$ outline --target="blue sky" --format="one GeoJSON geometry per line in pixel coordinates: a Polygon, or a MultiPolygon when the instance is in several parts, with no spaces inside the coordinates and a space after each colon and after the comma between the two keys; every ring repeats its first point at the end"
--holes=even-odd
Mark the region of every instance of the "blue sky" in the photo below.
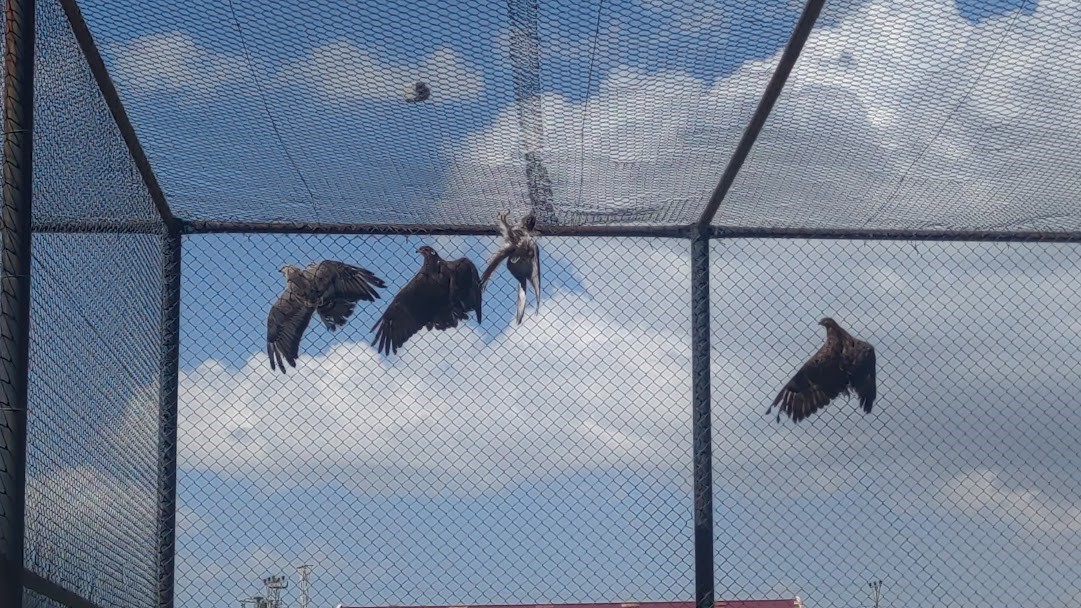
{"type": "MultiPolygon", "coordinates": [[[[418,265],[416,246],[431,242],[446,256],[484,260],[493,238],[220,236],[186,238],[183,285],[177,606],[224,606],[258,591],[259,578],[312,562],[315,605],[656,600],[690,599],[693,591],[690,508],[688,258],[683,241],[545,239],[544,303],[513,326],[513,288],[501,271],[487,293],[485,324],[418,336],[397,357],[378,357],[367,345],[373,320],[418,265]],[[385,278],[389,287],[335,336],[313,324],[298,368],[284,377],[270,372],[263,352],[266,310],[283,286],[277,267],[326,257],[357,263],[385,278]]],[[[1076,445],[1076,345],[1081,336],[1075,247],[740,241],[713,245],[713,306],[717,577],[720,597],[802,596],[809,606],[863,606],[867,580],[885,578],[886,605],[1001,603],[1062,606],[1080,599],[1081,496],[1076,445]],[[816,320],[828,313],[880,348],[882,405],[868,418],[841,401],[806,426],[775,425],[763,412],[776,390],[822,339],[816,320]]],[[[175,212],[188,219],[490,222],[497,208],[526,205],[503,3],[374,2],[354,11],[328,3],[144,2],[127,5],[93,0],[81,6],[175,212]],[[406,106],[399,86],[428,70],[434,102],[406,106]]],[[[1074,227],[1072,160],[1046,168],[1075,138],[1049,123],[1076,124],[1068,82],[1076,5],[925,0],[902,8],[882,2],[832,2],[722,216],[727,223],[911,227],[1074,227]]],[[[557,206],[599,211],[655,204],[668,221],[687,221],[708,196],[798,14],[798,3],[740,0],[716,5],[635,0],[580,3],[541,3],[542,92],[547,144],[557,206]]],[[[104,119],[100,107],[75,94],[41,113],[49,150],[81,149],[90,175],[111,175],[119,158],[104,127],[83,138],[58,128],[76,112],[104,119]]],[[[43,487],[99,484],[108,496],[86,521],[106,521],[107,508],[146,513],[153,480],[140,475],[109,481],[79,466],[75,449],[68,478],[37,468],[43,487]]],[[[133,173],[120,185],[45,188],[46,215],[142,214],[107,201],[144,201],[133,173]]],[[[84,247],[113,258],[121,303],[154,268],[147,244],[90,240],[84,247]]],[[[86,428],[126,459],[125,434],[148,434],[146,403],[132,397],[86,428]]],[[[110,527],[96,542],[145,552],[150,530],[127,536],[110,527]]],[[[153,375],[140,368],[110,384],[125,394],[153,375]]],[[[111,321],[133,333],[146,322],[130,308],[111,321]]],[[[55,94],[81,73],[46,70],[55,94]]],[[[41,262],[62,277],[78,259],[55,256],[41,262]]]]}

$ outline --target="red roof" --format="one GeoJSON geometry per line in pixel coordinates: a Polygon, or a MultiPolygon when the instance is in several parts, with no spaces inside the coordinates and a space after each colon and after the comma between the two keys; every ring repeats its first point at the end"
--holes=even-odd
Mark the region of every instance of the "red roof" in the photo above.
{"type": "MultiPolygon", "coordinates": [[[[338,604],[336,608],[695,608],[695,603],[691,601],[675,602],[658,602],[581,603],[577,604],[529,604],[489,605],[458,605],[436,606],[375,606],[367,607],[338,604]]],[[[714,603],[716,608],[802,608],[801,600],[797,597],[790,599],[720,600],[714,603]]]]}

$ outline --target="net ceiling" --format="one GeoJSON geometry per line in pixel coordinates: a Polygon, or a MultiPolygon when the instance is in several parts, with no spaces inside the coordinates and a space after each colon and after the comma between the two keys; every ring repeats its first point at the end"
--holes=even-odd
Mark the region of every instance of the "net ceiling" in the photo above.
{"type": "MultiPolygon", "coordinates": [[[[174,213],[186,220],[368,224],[491,224],[498,209],[540,209],[542,224],[684,224],[696,220],[713,191],[770,77],[803,6],[797,0],[554,0],[369,2],[253,0],[81,0],[80,6],[174,213]],[[430,99],[412,104],[405,99],[416,80],[428,84],[430,99]]],[[[747,227],[1081,231],[1081,212],[1075,202],[1081,171],[1081,5],[1074,1],[971,0],[828,1],[765,128],[714,223],[747,227]]]]}

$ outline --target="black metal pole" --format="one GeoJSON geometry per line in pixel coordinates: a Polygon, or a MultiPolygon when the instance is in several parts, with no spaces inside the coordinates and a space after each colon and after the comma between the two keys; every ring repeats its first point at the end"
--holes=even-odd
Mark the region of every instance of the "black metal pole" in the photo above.
{"type": "Polygon", "coordinates": [[[0,450],[0,557],[0,607],[21,608],[23,595],[23,568],[24,558],[28,372],[29,366],[31,239],[33,136],[35,13],[35,0],[6,0],[4,127],[2,228],[0,232],[3,248],[0,272],[0,450]]]}
{"type": "Polygon", "coordinates": [[[692,359],[692,433],[693,455],[694,533],[695,589],[696,608],[713,608],[715,599],[712,459],[711,438],[710,312],[709,230],[699,229],[691,239],[691,295],[692,313],[691,317],[692,359]]]}
{"type": "Polygon", "coordinates": [[[802,13],[788,41],[776,68],[727,166],[698,223],[702,225],[710,224],[731,187],[782,91],[792,69],[823,7],[825,0],[807,0],[802,13]]]}
{"type": "Polygon", "coordinates": [[[178,222],[169,222],[162,240],[162,290],[159,399],[158,486],[158,608],[170,608],[174,607],[177,440],[178,383],[182,236],[178,222]]]}

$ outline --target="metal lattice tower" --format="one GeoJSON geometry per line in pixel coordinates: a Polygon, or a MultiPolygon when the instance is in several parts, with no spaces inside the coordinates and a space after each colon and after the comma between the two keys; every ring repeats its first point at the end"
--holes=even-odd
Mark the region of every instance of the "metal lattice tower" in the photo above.
{"type": "Polygon", "coordinates": [[[309,576],[313,565],[305,564],[296,568],[300,576],[300,608],[309,608],[310,597],[309,594],[309,576]]]}

